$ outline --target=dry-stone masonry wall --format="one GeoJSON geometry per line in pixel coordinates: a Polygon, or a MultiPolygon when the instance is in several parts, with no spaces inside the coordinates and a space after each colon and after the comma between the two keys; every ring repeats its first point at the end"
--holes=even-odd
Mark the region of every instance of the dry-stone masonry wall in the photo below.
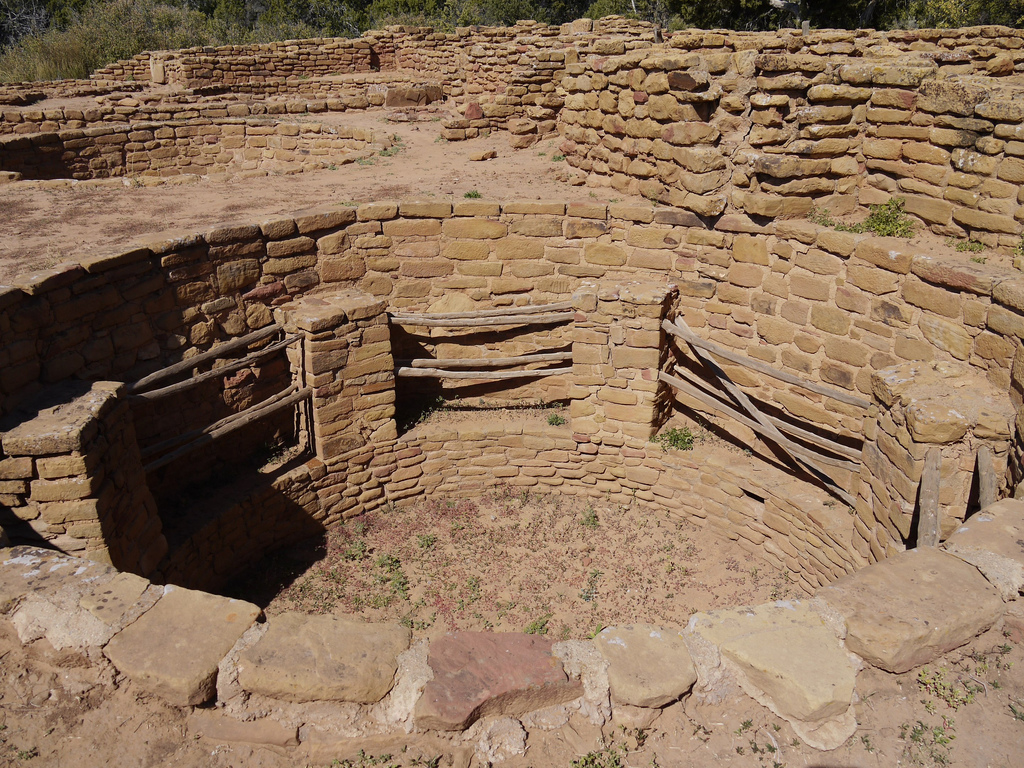
{"type": "Polygon", "coordinates": [[[0,138],[0,170],[14,173],[25,179],[88,179],[124,176],[139,177],[166,177],[184,174],[208,175],[214,173],[314,168],[346,163],[389,146],[369,130],[327,126],[318,123],[286,122],[239,118],[102,125],[96,127],[0,138]]]}

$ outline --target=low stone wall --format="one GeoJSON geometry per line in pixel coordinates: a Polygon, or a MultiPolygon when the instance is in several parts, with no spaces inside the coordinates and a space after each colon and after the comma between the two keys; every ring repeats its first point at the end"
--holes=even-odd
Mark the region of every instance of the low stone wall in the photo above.
{"type": "Polygon", "coordinates": [[[3,458],[0,463],[0,524],[14,539],[44,542],[62,551],[113,564],[122,570],[149,575],[168,551],[157,512],[143,472],[130,411],[123,397],[123,385],[101,381],[79,395],[80,386],[49,392],[56,403],[0,435],[3,458]]]}
{"type": "Polygon", "coordinates": [[[389,143],[375,143],[374,131],[330,127],[316,123],[281,122],[239,118],[223,118],[214,120],[202,119],[153,123],[111,124],[93,128],[0,138],[0,170],[16,173],[27,179],[73,178],[86,179],[125,176],[172,176],[187,173],[202,175],[213,173],[320,167],[353,161],[355,152],[384,149],[389,143]]]}
{"type": "Polygon", "coordinates": [[[257,624],[261,612],[255,605],[179,588],[155,588],[146,581],[102,565],[28,547],[3,550],[0,560],[0,598],[9,608],[6,614],[24,644],[45,637],[55,649],[78,651],[100,664],[109,663],[137,686],[176,707],[192,707],[216,700],[218,713],[195,712],[192,723],[195,734],[214,739],[268,741],[284,747],[328,747],[336,754],[361,743],[360,736],[434,730],[452,751],[464,744],[487,757],[493,731],[525,740],[531,712],[563,703],[564,723],[574,711],[600,726],[625,708],[658,709],[690,695],[719,697],[738,686],[792,726],[800,739],[818,750],[836,749],[857,730],[853,701],[872,692],[857,688],[857,673],[864,662],[891,672],[904,672],[928,663],[999,622],[1024,582],[1006,573],[1024,573],[1024,552],[1003,547],[1004,529],[1024,530],[1024,503],[1006,501],[984,510],[978,521],[950,539],[949,551],[914,550],[868,567],[818,592],[813,602],[789,601],[695,614],[685,628],[609,627],[592,640],[556,642],[535,636],[461,632],[410,647],[410,631],[394,625],[365,625],[339,617],[284,614],[257,624]],[[336,664],[309,669],[308,656],[332,658],[336,664]],[[469,689],[461,680],[469,674],[475,683],[469,689]]]}
{"type": "MultiPolygon", "coordinates": [[[[815,381],[869,396],[872,373],[902,361],[961,360],[982,372],[999,390],[1020,391],[1012,370],[1024,336],[1024,309],[1017,272],[964,261],[962,257],[919,254],[902,241],[839,232],[804,221],[778,221],[762,226],[727,215],[712,228],[690,213],[654,207],[530,201],[504,203],[469,200],[454,203],[384,202],[326,212],[320,231],[296,224],[302,217],[220,230],[117,254],[24,277],[0,294],[1,361],[0,387],[8,398],[39,381],[56,382],[70,375],[104,376],[177,355],[270,320],[263,308],[319,286],[353,287],[407,309],[426,309],[448,294],[460,294],[478,307],[564,300],[586,279],[640,278],[677,284],[679,313],[700,336],[815,381]],[[126,298],[140,322],[116,330],[116,344],[93,340],[93,334],[112,340],[111,324],[92,317],[114,306],[118,289],[149,298],[126,298]]],[[[809,397],[762,375],[726,363],[727,373],[751,394],[797,417],[852,436],[861,436],[863,413],[833,400],[809,397]]],[[[428,334],[423,340],[433,352],[450,341],[428,334]]],[[[459,356],[451,346],[441,356],[459,356]]],[[[536,343],[554,346],[556,337],[536,343]]]]}

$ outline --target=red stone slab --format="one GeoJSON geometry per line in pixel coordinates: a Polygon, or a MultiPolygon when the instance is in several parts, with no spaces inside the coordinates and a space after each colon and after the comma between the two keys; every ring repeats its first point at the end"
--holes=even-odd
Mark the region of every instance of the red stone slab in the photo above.
{"type": "Polygon", "coordinates": [[[463,730],[482,717],[501,715],[518,716],[534,710],[559,704],[579,697],[583,692],[581,682],[568,679],[560,661],[551,652],[553,642],[535,635],[461,632],[446,635],[430,644],[428,663],[435,677],[427,683],[415,709],[415,722],[418,729],[463,730]]]}

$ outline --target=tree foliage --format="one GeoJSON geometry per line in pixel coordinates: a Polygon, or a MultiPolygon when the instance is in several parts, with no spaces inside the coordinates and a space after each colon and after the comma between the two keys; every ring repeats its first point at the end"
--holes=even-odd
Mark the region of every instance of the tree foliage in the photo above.
{"type": "Polygon", "coordinates": [[[788,0],[773,6],[770,0],[0,0],[0,81],[81,77],[109,62],[147,50],[315,36],[356,36],[367,30],[397,23],[435,26],[447,30],[470,25],[509,25],[522,18],[555,24],[583,17],[599,18],[613,13],[646,20],[668,28],[774,29],[804,20],[819,28],[955,27],[982,24],[1024,25],[1024,0],[846,0],[788,0]]]}

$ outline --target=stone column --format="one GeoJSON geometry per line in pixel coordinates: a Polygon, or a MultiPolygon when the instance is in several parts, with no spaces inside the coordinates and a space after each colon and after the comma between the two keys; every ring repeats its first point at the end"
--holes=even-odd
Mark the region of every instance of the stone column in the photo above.
{"type": "Polygon", "coordinates": [[[861,496],[858,500],[855,526],[869,547],[872,559],[881,559],[903,549],[912,532],[925,458],[930,448],[940,447],[942,457],[940,495],[941,540],[947,538],[964,521],[973,485],[978,451],[984,444],[990,448],[1000,486],[1004,485],[1015,411],[1007,393],[991,384],[979,371],[959,362],[911,362],[876,371],[871,377],[875,403],[864,426],[866,440],[863,447],[861,496]]]}
{"type": "Polygon", "coordinates": [[[657,283],[627,282],[599,286],[585,283],[572,297],[576,315],[573,336],[573,377],[570,389],[572,427],[578,443],[594,443],[642,445],[657,432],[671,408],[671,397],[667,386],[658,380],[658,372],[668,366],[670,355],[661,323],[667,316],[677,296],[677,286],[657,283]]]}
{"type": "Polygon", "coordinates": [[[124,384],[114,382],[95,382],[84,394],[60,387],[51,393],[51,400],[62,404],[44,410],[2,434],[0,464],[0,520],[14,541],[44,541],[59,550],[114,565],[118,569],[144,575],[152,574],[168,550],[157,508],[146,483],[129,407],[123,397],[124,384]]]}
{"type": "Polygon", "coordinates": [[[375,455],[387,453],[398,437],[394,416],[395,393],[394,366],[385,301],[357,292],[305,297],[278,309],[275,316],[288,333],[303,334],[303,354],[290,350],[290,361],[302,386],[310,387],[314,393],[308,403],[312,446],[316,455],[326,465],[327,479],[318,491],[322,504],[330,510],[325,522],[329,524],[339,515],[352,516],[383,502],[385,476],[369,469],[375,455]]]}

